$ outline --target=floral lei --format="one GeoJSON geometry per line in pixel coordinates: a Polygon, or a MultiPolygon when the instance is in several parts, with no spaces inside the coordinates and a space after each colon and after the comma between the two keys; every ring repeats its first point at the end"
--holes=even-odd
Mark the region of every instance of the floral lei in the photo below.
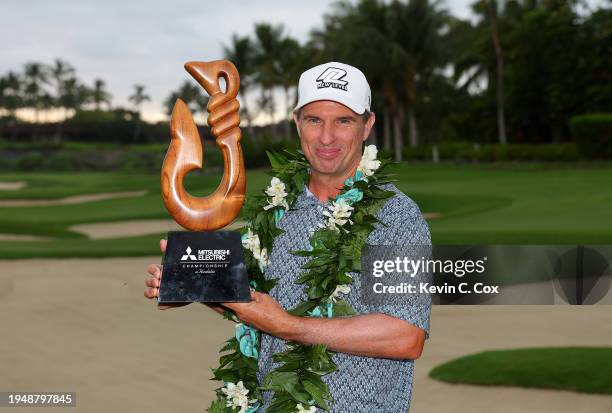
{"type": "MultiPolygon", "coordinates": [[[[327,317],[353,315],[354,311],[340,295],[350,293],[351,272],[360,272],[361,251],[377,220],[375,215],[393,192],[380,189],[380,185],[391,182],[391,175],[384,172],[390,161],[377,159],[377,149],[373,144],[365,147],[356,175],[347,179],[340,193],[324,212],[325,222],[311,234],[309,250],[291,251],[295,255],[311,257],[296,282],[303,285],[306,299],[288,312],[296,316],[327,317]]],[[[327,411],[333,400],[328,387],[321,377],[338,370],[326,345],[306,345],[295,342],[288,343],[287,350],[273,355],[273,360],[282,364],[265,376],[263,386],[259,388],[257,379],[260,332],[240,322],[232,312],[226,310],[225,317],[237,321],[234,337],[228,340],[221,351],[219,366],[213,370],[214,380],[222,381],[225,385],[216,391],[217,396],[208,409],[208,413],[255,413],[263,403],[262,390],[272,390],[274,394],[268,413],[313,413],[320,409],[327,411]]],[[[263,193],[248,200],[243,211],[248,224],[243,233],[242,239],[250,284],[256,290],[267,294],[277,281],[264,276],[274,239],[283,232],[278,225],[286,210],[290,209],[308,182],[308,163],[302,153],[286,151],[286,156],[268,152],[273,176],[270,185],[263,193]]]]}

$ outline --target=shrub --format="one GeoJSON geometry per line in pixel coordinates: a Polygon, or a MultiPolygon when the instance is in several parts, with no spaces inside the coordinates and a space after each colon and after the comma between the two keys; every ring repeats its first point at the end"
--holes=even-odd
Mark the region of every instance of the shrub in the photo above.
{"type": "Polygon", "coordinates": [[[570,119],[570,127],[572,136],[576,143],[580,153],[586,157],[592,159],[612,159],[612,113],[593,113],[576,116],[570,119]]]}
{"type": "Polygon", "coordinates": [[[33,171],[42,169],[43,164],[45,160],[44,156],[38,152],[33,152],[25,155],[17,160],[17,168],[22,171],[33,171]]]}
{"type": "MultiPolygon", "coordinates": [[[[489,144],[480,145],[468,142],[437,143],[439,159],[443,161],[493,162],[504,161],[575,161],[581,158],[575,143],[549,144],[509,144],[505,145],[489,144]]],[[[408,160],[419,160],[432,161],[432,145],[413,148],[404,148],[404,158],[408,160]]]]}

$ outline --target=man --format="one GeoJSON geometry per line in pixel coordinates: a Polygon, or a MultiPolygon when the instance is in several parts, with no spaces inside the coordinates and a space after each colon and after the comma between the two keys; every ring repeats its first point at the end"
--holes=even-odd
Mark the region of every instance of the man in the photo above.
{"type": "MultiPolygon", "coordinates": [[[[278,278],[278,284],[270,291],[270,295],[254,292],[250,303],[224,303],[224,307],[232,309],[241,320],[263,332],[259,360],[259,381],[275,367],[272,355],[285,349],[285,340],[311,344],[324,344],[338,353],[333,356],[339,370],[324,377],[334,399],[332,411],[338,413],[395,413],[408,411],[411,396],[414,360],[420,356],[429,328],[430,304],[414,306],[407,300],[404,305],[368,305],[361,300],[362,283],[358,274],[354,275],[350,293],[342,296],[356,312],[356,316],[331,318],[297,317],[286,312],[304,299],[301,285],[294,283],[309,257],[297,257],[289,251],[307,249],[310,233],[322,223],[327,202],[334,199],[347,178],[354,176],[362,155],[363,142],[368,138],[375,121],[375,115],[370,110],[371,92],[365,76],[358,69],[342,63],[330,62],[308,70],[301,75],[298,88],[298,102],[293,115],[304,154],[310,164],[310,177],[308,185],[290,210],[286,212],[278,226],[285,232],[276,238],[265,277],[278,278]]],[[[383,205],[377,216],[386,226],[380,225],[369,235],[367,243],[373,245],[431,245],[429,230],[416,204],[391,184],[384,187],[397,193],[383,205]]],[[[150,266],[145,297],[156,298],[161,272],[159,266],[150,266]]],[[[270,404],[270,395],[268,391],[262,411],[270,404]]]]}

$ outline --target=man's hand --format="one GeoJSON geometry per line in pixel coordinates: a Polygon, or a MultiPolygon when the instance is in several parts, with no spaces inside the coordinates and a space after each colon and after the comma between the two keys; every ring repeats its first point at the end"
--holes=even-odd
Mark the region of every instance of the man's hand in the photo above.
{"type": "Polygon", "coordinates": [[[277,301],[267,294],[253,291],[251,297],[253,301],[246,303],[223,303],[224,307],[233,310],[241,321],[259,330],[287,341],[294,341],[306,344],[325,344],[332,350],[361,356],[397,359],[417,359],[421,354],[425,339],[425,331],[403,320],[385,314],[375,313],[343,317],[326,318],[318,317],[299,317],[289,314],[277,301]]]}
{"type": "MultiPolygon", "coordinates": [[[[163,269],[161,265],[157,264],[152,264],[147,267],[147,272],[151,275],[145,279],[145,283],[146,287],[144,291],[144,295],[146,298],[153,299],[157,298],[159,295],[159,287],[161,283],[162,271],[163,269]]],[[[161,304],[157,307],[162,310],[183,306],[189,303],[180,303],[178,304],[161,304]]],[[[159,244],[161,252],[164,253],[166,249],[167,240],[161,239],[159,244]]]]}
{"type": "MultiPolygon", "coordinates": [[[[151,299],[157,298],[159,294],[159,288],[163,271],[162,265],[157,264],[150,264],[147,270],[150,276],[146,278],[144,294],[145,297],[151,299]]],[[[159,304],[158,308],[162,310],[184,306],[190,303],[175,303],[171,304],[159,304]]],[[[221,314],[223,314],[224,310],[220,305],[214,304],[206,304],[211,308],[221,314]]],[[[161,239],[159,244],[161,252],[164,253],[167,245],[167,240],[161,239]]]]}
{"type": "Polygon", "coordinates": [[[234,311],[239,319],[245,323],[259,330],[278,337],[282,337],[293,327],[291,327],[296,321],[296,317],[291,315],[274,299],[270,295],[254,291],[251,294],[252,301],[247,303],[223,303],[223,306],[234,311]]]}

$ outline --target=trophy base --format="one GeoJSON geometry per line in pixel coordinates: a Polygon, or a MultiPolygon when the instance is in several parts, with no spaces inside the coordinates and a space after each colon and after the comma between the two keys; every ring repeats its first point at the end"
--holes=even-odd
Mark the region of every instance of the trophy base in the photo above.
{"type": "Polygon", "coordinates": [[[163,274],[159,291],[158,304],[200,302],[207,303],[218,302],[247,302],[251,301],[250,291],[240,234],[234,231],[196,232],[183,231],[172,231],[168,233],[166,252],[163,258],[163,274]]]}

